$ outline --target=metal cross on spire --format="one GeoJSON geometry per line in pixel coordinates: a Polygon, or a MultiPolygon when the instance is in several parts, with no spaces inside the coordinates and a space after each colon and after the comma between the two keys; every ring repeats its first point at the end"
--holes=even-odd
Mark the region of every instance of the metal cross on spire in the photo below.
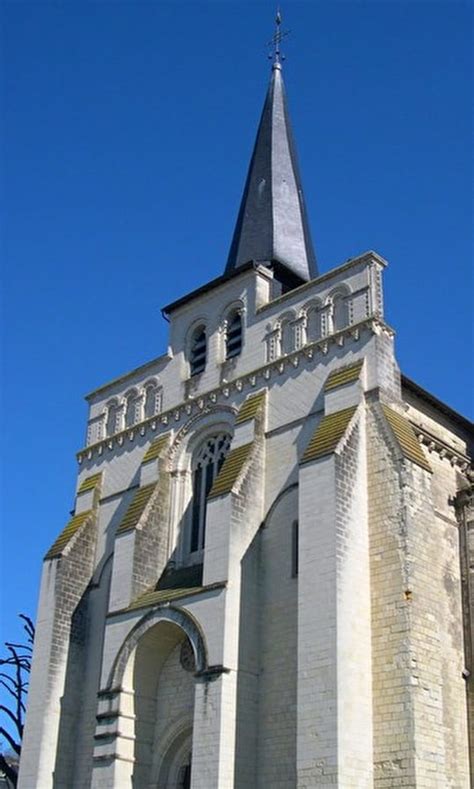
{"type": "Polygon", "coordinates": [[[267,44],[274,50],[268,56],[273,62],[273,67],[280,66],[285,57],[281,52],[280,46],[282,39],[289,35],[290,31],[281,31],[282,16],[279,8],[278,7],[275,22],[275,32],[272,38],[267,44]]]}

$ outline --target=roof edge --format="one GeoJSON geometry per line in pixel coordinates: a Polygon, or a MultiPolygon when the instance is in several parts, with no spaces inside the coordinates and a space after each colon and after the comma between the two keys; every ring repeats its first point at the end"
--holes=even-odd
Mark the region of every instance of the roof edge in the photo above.
{"type": "Polygon", "coordinates": [[[163,315],[168,315],[173,311],[206,292],[221,285],[234,278],[250,270],[260,270],[264,269],[262,264],[254,260],[250,260],[245,264],[236,269],[226,272],[203,285],[163,307],[161,311],[163,315]]]}
{"type": "Polygon", "coordinates": [[[435,396],[404,374],[402,372],[401,377],[402,387],[412,392],[416,395],[420,397],[459,424],[466,430],[472,433],[474,429],[474,423],[469,419],[435,396]]]}
{"type": "Polygon", "coordinates": [[[91,400],[94,396],[104,391],[113,386],[122,382],[136,374],[142,372],[160,362],[170,360],[169,354],[167,352],[159,356],[134,368],[131,370],[110,380],[84,395],[84,399],[87,401],[91,400]]]}
{"type": "Polygon", "coordinates": [[[288,300],[295,295],[315,285],[330,279],[338,274],[362,263],[376,262],[384,268],[388,266],[388,262],[378,253],[373,250],[368,250],[355,257],[347,259],[345,262],[319,275],[315,278],[303,283],[295,288],[268,302],[257,309],[257,314],[280,303],[284,300],[288,300]]]}

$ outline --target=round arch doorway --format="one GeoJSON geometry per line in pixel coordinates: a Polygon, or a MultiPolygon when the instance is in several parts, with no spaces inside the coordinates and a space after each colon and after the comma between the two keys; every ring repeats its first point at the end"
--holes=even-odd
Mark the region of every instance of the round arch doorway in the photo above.
{"type": "Polygon", "coordinates": [[[158,781],[156,785],[156,789],[190,789],[191,785],[192,749],[192,728],[187,728],[176,737],[166,752],[160,767],[158,781]]]}

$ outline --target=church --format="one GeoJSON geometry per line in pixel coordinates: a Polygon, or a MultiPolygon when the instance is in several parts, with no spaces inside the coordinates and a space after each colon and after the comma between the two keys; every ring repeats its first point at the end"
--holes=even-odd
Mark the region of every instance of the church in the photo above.
{"type": "Polygon", "coordinates": [[[383,277],[387,262],[371,249],[322,274],[317,270],[283,81],[278,43],[228,259],[220,276],[163,308],[169,324],[169,351],[88,394],[87,444],[80,450],[74,512],[44,557],[31,681],[19,779],[19,789],[392,789],[469,789],[474,777],[474,514],[471,424],[399,371],[394,348],[394,332],[384,319],[383,277]]]}

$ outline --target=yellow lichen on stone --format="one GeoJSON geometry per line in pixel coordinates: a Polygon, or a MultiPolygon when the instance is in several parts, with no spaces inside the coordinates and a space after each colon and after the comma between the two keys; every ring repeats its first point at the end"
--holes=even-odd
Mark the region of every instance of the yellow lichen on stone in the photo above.
{"type": "Polygon", "coordinates": [[[326,391],[336,388],[342,385],[354,382],[359,379],[363,364],[363,360],[359,360],[353,364],[340,367],[332,371],[326,380],[324,387],[326,391]]]}
{"type": "Polygon", "coordinates": [[[92,490],[98,485],[100,484],[102,476],[102,471],[95,474],[85,478],[78,489],[78,493],[82,493],[87,491],[92,490]]]}
{"type": "Polygon", "coordinates": [[[308,445],[302,458],[301,463],[307,462],[329,454],[335,451],[339,442],[343,437],[356,410],[355,406],[324,416],[315,431],[308,445]]]}
{"type": "Polygon", "coordinates": [[[141,595],[129,605],[127,610],[134,610],[140,608],[158,604],[196,594],[203,591],[204,587],[188,587],[190,588],[167,589],[161,590],[151,589],[141,595]]]}
{"type": "Polygon", "coordinates": [[[165,433],[154,440],[150,445],[144,455],[142,462],[143,463],[157,459],[165,449],[168,443],[169,439],[169,433],[165,433]]]}
{"type": "Polygon", "coordinates": [[[230,492],[244,469],[250,455],[253,444],[253,441],[230,451],[226,458],[218,475],[215,480],[210,492],[208,498],[212,498],[230,492]]]}
{"type": "Polygon", "coordinates": [[[156,487],[156,482],[138,489],[135,494],[117,530],[117,534],[119,534],[132,530],[136,527],[151,496],[156,487]]]}
{"type": "Polygon", "coordinates": [[[382,405],[383,412],[390,426],[404,457],[425,469],[432,472],[431,466],[425,456],[417,438],[413,428],[408,420],[403,415],[386,405],[382,405]]]}
{"type": "Polygon", "coordinates": [[[57,558],[61,556],[64,550],[70,541],[79,529],[92,514],[92,509],[72,517],[46,554],[44,558],[47,559],[57,558]]]}
{"type": "Polygon", "coordinates": [[[257,415],[259,410],[263,405],[265,401],[266,392],[265,390],[256,394],[248,396],[240,408],[236,420],[237,425],[255,418],[257,415]]]}

